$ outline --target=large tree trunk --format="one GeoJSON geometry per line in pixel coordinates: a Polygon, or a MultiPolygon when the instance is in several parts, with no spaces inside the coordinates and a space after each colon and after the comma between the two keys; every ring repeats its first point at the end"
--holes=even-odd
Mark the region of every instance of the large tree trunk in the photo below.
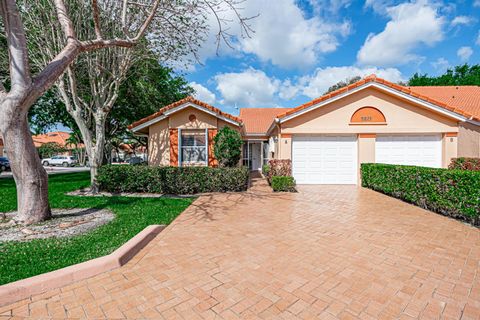
{"type": "Polygon", "coordinates": [[[47,174],[40,161],[30,133],[26,114],[21,114],[13,108],[7,122],[1,129],[4,140],[17,190],[17,205],[18,215],[14,218],[19,222],[25,224],[31,224],[46,220],[51,218],[51,212],[48,201],[48,181],[47,174]]]}
{"type": "Polygon", "coordinates": [[[104,159],[105,137],[105,128],[106,114],[102,111],[98,111],[95,117],[95,143],[92,149],[92,160],[90,161],[91,179],[91,191],[94,195],[99,192],[98,175],[98,170],[102,164],[104,159]]]}

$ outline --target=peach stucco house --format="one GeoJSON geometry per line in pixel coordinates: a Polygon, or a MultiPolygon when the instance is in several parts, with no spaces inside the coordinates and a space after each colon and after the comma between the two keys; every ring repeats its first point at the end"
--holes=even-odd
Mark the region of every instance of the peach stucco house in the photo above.
{"type": "Polygon", "coordinates": [[[213,138],[220,127],[229,126],[239,131],[245,142],[243,150],[243,164],[257,171],[269,159],[291,159],[294,176],[298,184],[358,184],[359,164],[370,162],[415,165],[433,167],[447,167],[453,157],[480,157],[480,86],[440,87],[403,87],[372,75],[355,83],[295,108],[242,108],[238,117],[225,113],[214,107],[190,97],[163,108],[158,112],[131,125],[130,129],[136,134],[148,137],[149,165],[177,166],[194,165],[216,165],[213,153],[213,138]]]}

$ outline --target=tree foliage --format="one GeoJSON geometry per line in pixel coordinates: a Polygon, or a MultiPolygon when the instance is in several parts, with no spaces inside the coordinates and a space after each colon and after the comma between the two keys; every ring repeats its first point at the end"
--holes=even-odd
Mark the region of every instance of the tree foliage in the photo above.
{"type": "Polygon", "coordinates": [[[233,129],[227,126],[220,129],[214,139],[214,154],[218,162],[220,167],[233,167],[238,165],[241,155],[241,149],[243,142],[240,133],[233,129]]]}
{"type": "Polygon", "coordinates": [[[340,81],[333,85],[329,87],[327,91],[323,94],[327,94],[354,83],[362,79],[361,78],[360,76],[356,76],[354,77],[348,78],[344,80],[340,81]]]}
{"type": "Polygon", "coordinates": [[[66,148],[55,142],[49,142],[44,144],[37,148],[38,153],[40,158],[42,159],[47,158],[66,152],[67,150],[66,148]]]}
{"type": "Polygon", "coordinates": [[[420,74],[416,73],[412,76],[408,82],[408,86],[450,86],[473,85],[480,85],[480,64],[470,66],[467,64],[457,66],[452,69],[448,69],[445,73],[439,76],[430,76],[427,74],[420,74]]]}
{"type": "Polygon", "coordinates": [[[107,139],[116,137],[122,139],[127,137],[131,138],[126,127],[135,121],[157,112],[160,108],[193,94],[194,90],[188,84],[187,80],[182,76],[177,74],[170,68],[161,65],[155,57],[151,56],[136,63],[131,67],[124,82],[120,87],[119,96],[107,122],[107,139]]]}

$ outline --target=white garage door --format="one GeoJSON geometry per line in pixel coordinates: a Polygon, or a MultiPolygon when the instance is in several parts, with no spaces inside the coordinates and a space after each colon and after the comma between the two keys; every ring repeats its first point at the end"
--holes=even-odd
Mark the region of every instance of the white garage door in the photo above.
{"type": "Polygon", "coordinates": [[[442,150],[441,135],[378,135],[376,141],[376,151],[375,158],[377,163],[409,165],[432,167],[441,167],[442,163],[442,150]]]}
{"type": "Polygon", "coordinates": [[[293,175],[298,184],[357,184],[357,147],[356,136],[294,136],[292,143],[292,165],[293,175]]]}

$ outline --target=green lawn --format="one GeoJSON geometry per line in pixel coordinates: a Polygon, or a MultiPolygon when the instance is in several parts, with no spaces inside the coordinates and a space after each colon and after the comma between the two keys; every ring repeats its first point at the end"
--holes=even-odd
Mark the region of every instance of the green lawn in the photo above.
{"type": "MultiPolygon", "coordinates": [[[[113,221],[93,231],[80,236],[70,238],[33,240],[28,242],[16,242],[0,243],[0,284],[3,284],[47,272],[111,253],[146,227],[153,224],[169,224],[184,210],[190,205],[193,199],[112,197],[89,197],[65,196],[66,192],[89,186],[89,173],[72,173],[66,174],[53,175],[49,177],[49,191],[51,208],[107,208],[113,211],[116,217],[113,221]]],[[[0,179],[0,212],[16,210],[16,191],[13,179],[0,179]]]]}

